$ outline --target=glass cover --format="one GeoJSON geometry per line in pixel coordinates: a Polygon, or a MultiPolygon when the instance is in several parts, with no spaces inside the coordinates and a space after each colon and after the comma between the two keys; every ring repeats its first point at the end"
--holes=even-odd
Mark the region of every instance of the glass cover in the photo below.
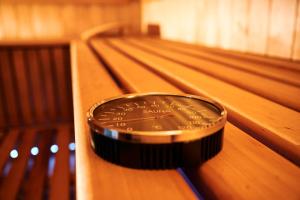
{"type": "Polygon", "coordinates": [[[221,111],[215,106],[213,104],[206,101],[191,97],[178,96],[172,95],[146,95],[144,96],[139,96],[127,98],[122,98],[109,101],[101,105],[94,110],[93,115],[102,127],[110,129],[115,129],[127,131],[160,131],[183,130],[203,128],[203,127],[215,122],[221,117],[221,111]]]}

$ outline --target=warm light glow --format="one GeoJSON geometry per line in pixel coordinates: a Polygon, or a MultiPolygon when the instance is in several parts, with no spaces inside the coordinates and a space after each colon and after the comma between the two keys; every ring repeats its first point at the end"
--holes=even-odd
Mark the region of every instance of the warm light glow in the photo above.
{"type": "Polygon", "coordinates": [[[10,157],[13,158],[17,158],[18,156],[18,151],[15,149],[13,149],[10,153],[10,157]]]}
{"type": "Polygon", "coordinates": [[[51,144],[50,151],[53,153],[57,153],[59,149],[58,145],[54,144],[52,146],[51,144]]]}
{"type": "Polygon", "coordinates": [[[39,151],[38,147],[34,146],[36,147],[32,147],[31,150],[31,154],[34,156],[38,155],[39,151]]]}

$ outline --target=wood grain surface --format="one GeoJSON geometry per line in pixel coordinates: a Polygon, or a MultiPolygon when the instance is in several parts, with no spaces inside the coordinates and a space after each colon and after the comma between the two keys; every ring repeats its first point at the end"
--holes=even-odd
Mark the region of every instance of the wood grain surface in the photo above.
{"type": "MultiPolygon", "coordinates": [[[[275,69],[259,66],[255,69],[252,68],[256,65],[250,62],[241,64],[243,65],[234,65],[236,60],[229,61],[223,64],[222,62],[222,58],[211,59],[206,57],[202,57],[197,54],[196,58],[193,53],[186,55],[183,51],[176,52],[173,48],[169,49],[164,49],[164,46],[159,43],[134,40],[127,40],[134,45],[152,53],[184,65],[211,76],[232,84],[259,95],[290,108],[300,111],[300,104],[295,97],[300,96],[300,73],[295,73],[294,71],[275,69]],[[264,68],[264,73],[270,72],[270,74],[276,74],[277,77],[271,79],[264,76],[257,75],[256,72],[264,68]],[[284,79],[282,82],[273,79],[284,79]],[[290,82],[293,84],[288,84],[285,82],[290,82]],[[249,73],[248,69],[253,70],[249,73]],[[252,80],[247,82],[244,80],[252,80]],[[153,43],[158,45],[152,45],[153,43]]],[[[193,51],[194,54],[197,51],[193,51]]]]}
{"type": "Polygon", "coordinates": [[[23,175],[25,174],[27,166],[27,163],[30,156],[30,150],[34,142],[35,136],[36,138],[36,134],[35,130],[28,130],[25,132],[23,132],[19,135],[21,136],[19,145],[18,150],[18,159],[14,159],[12,162],[12,166],[8,174],[1,183],[0,188],[0,198],[2,199],[6,199],[11,200],[16,199],[17,195],[23,179],[23,175]]]}
{"type": "Polygon", "coordinates": [[[9,43],[7,42],[0,44],[0,108],[0,128],[6,128],[21,126],[38,126],[52,123],[73,122],[72,103],[71,78],[69,56],[69,48],[65,42],[58,40],[56,46],[51,39],[48,45],[43,41],[32,43],[22,43],[19,45],[14,42],[9,43]]]}
{"type": "Polygon", "coordinates": [[[23,195],[24,199],[31,200],[35,200],[41,199],[44,197],[44,193],[48,179],[48,161],[50,156],[50,152],[49,150],[52,142],[53,134],[54,131],[48,130],[46,131],[42,131],[38,132],[39,136],[36,146],[39,150],[38,154],[36,155],[29,155],[29,159],[28,163],[33,163],[32,166],[31,170],[27,172],[27,178],[24,179],[22,185],[23,186],[20,190],[20,191],[23,195]]]}
{"type": "Polygon", "coordinates": [[[153,70],[179,87],[183,88],[186,91],[210,97],[223,103],[229,112],[230,120],[236,124],[249,130],[249,133],[273,149],[299,165],[300,152],[298,132],[299,132],[299,127],[296,119],[300,117],[298,112],[279,105],[227,83],[216,79],[188,68],[184,65],[173,62],[125,43],[120,40],[109,40],[113,45],[132,58],[144,63],[149,68],[153,70]]]}
{"type": "MultiPolygon", "coordinates": [[[[213,61],[217,63],[226,65],[227,67],[255,74],[263,77],[264,78],[268,78],[299,87],[300,85],[299,76],[300,78],[300,64],[296,62],[292,62],[286,59],[286,62],[282,62],[280,66],[273,65],[273,63],[265,63],[267,62],[261,64],[256,62],[258,56],[252,56],[247,60],[236,59],[239,57],[234,55],[236,54],[231,54],[226,51],[219,51],[230,56],[226,56],[213,53],[211,52],[217,52],[206,48],[199,48],[195,45],[188,45],[193,48],[186,48],[188,44],[184,45],[179,43],[174,43],[162,40],[155,40],[145,40],[150,44],[185,54],[187,54],[200,59],[204,59],[208,61],[213,61]]],[[[247,58],[245,54],[237,54],[242,55],[247,58]]],[[[274,59],[271,60],[274,62],[274,59]]]]}
{"type": "Polygon", "coordinates": [[[49,194],[49,199],[70,199],[70,184],[71,180],[70,173],[69,160],[70,152],[68,148],[68,146],[71,140],[70,138],[71,134],[71,126],[67,124],[57,127],[56,136],[56,143],[59,147],[58,151],[55,155],[55,165],[53,170],[53,174],[50,180],[49,189],[50,187],[49,194]]]}
{"type": "MultiPolygon", "coordinates": [[[[203,55],[204,51],[206,54],[209,53],[214,55],[218,55],[229,58],[234,58],[236,62],[237,61],[248,61],[267,67],[275,67],[284,69],[284,68],[298,72],[300,71],[299,62],[300,61],[293,61],[289,59],[276,58],[268,56],[267,55],[263,56],[251,53],[248,52],[248,53],[230,50],[225,51],[219,48],[212,48],[201,45],[190,44],[176,41],[166,40],[161,40],[162,43],[174,46],[177,48],[184,47],[186,52],[190,51],[188,49],[196,50],[198,55],[199,54],[203,55]]],[[[145,39],[150,39],[152,42],[151,38],[147,38],[145,39]]]]}
{"type": "Polygon", "coordinates": [[[167,39],[201,44],[207,46],[253,53],[290,59],[299,60],[299,15],[299,0],[290,0],[286,1],[276,0],[225,0],[221,1],[215,0],[190,0],[188,4],[180,0],[167,1],[163,0],[161,1],[142,1],[142,7],[143,11],[142,18],[142,30],[149,24],[158,24],[161,28],[161,35],[163,39],[167,39]]]}
{"type": "MultiPolygon", "coordinates": [[[[228,122],[225,129],[224,147],[220,154],[197,169],[184,169],[189,177],[205,197],[221,199],[227,198],[234,199],[245,199],[249,198],[258,199],[266,199],[275,198],[279,196],[283,198],[287,196],[292,199],[297,199],[300,195],[297,189],[297,181],[300,176],[300,172],[299,168],[265,146],[244,132],[228,122]],[[273,187],[266,187],[269,183],[273,187]]],[[[141,63],[128,56],[127,53],[131,53],[130,48],[126,48],[126,53],[119,50],[123,47],[120,42],[111,39],[109,43],[101,40],[93,40],[91,43],[94,48],[101,58],[113,72],[115,76],[119,78],[122,83],[126,83],[131,92],[143,92],[148,91],[151,85],[151,91],[163,91],[179,93],[187,91],[183,88],[178,88],[170,87],[170,83],[158,74],[154,72],[141,63]],[[144,81],[141,81],[140,74],[131,72],[138,72],[143,73],[144,81]]],[[[137,57],[141,55],[138,51],[134,52],[137,57]]],[[[152,62],[157,63],[154,59],[152,62]]]]}
{"type": "Polygon", "coordinates": [[[108,2],[103,4],[91,1],[87,1],[79,3],[75,3],[72,1],[66,2],[50,1],[46,2],[32,1],[25,2],[21,1],[16,1],[12,2],[8,1],[0,1],[0,39],[4,40],[9,39],[22,40],[27,39],[31,40],[36,39],[41,39],[74,38],[79,38],[80,33],[96,26],[110,22],[124,22],[128,23],[130,28],[128,31],[131,33],[138,33],[140,30],[140,2],[136,1],[125,1],[121,4],[108,2]]]}
{"type": "Polygon", "coordinates": [[[138,170],[121,167],[105,161],[98,157],[92,150],[89,139],[89,130],[86,121],[86,111],[95,103],[106,98],[122,94],[121,90],[112,79],[104,67],[99,62],[86,45],[80,42],[74,42],[71,47],[72,57],[72,68],[73,90],[75,126],[75,133],[77,149],[76,148],[77,194],[77,199],[196,199],[195,195],[183,179],[176,170],[138,170]]]}

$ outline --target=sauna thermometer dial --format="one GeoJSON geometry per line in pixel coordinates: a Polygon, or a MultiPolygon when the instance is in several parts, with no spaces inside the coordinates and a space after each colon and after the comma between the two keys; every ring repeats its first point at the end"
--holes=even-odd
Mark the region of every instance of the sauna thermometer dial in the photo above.
{"type": "Polygon", "coordinates": [[[185,166],[190,166],[199,164],[210,158],[219,152],[222,146],[223,130],[226,120],[226,111],[221,105],[209,99],[192,95],[183,95],[159,93],[148,93],[144,94],[131,94],[109,99],[94,105],[88,112],[88,121],[91,132],[91,138],[92,146],[97,154],[103,158],[114,163],[133,168],[173,168],[185,166]]]}

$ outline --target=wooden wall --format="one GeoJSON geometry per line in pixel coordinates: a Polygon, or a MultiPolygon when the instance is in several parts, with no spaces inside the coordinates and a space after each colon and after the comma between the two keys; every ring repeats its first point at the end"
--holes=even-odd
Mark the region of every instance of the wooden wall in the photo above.
{"type": "Polygon", "coordinates": [[[47,126],[59,123],[69,123],[73,121],[72,91],[71,86],[70,57],[69,45],[63,42],[44,45],[40,44],[6,45],[0,44],[0,129],[5,128],[25,126],[47,126]]]}
{"type": "Polygon", "coordinates": [[[295,59],[300,60],[300,0],[144,0],[142,4],[142,28],[145,32],[147,23],[156,23],[160,24],[162,37],[167,39],[178,40],[202,44],[209,46],[260,54],[264,55],[295,59]]]}
{"type": "Polygon", "coordinates": [[[7,3],[8,1],[0,2],[0,39],[35,39],[46,38],[69,37],[77,37],[79,33],[92,27],[108,22],[112,22],[121,21],[130,24],[130,30],[133,32],[139,32],[140,22],[140,3],[137,1],[125,1],[125,3],[84,3],[61,3],[37,3],[29,1],[24,1],[27,3],[18,3],[23,1],[17,1],[17,3],[7,3]]]}

